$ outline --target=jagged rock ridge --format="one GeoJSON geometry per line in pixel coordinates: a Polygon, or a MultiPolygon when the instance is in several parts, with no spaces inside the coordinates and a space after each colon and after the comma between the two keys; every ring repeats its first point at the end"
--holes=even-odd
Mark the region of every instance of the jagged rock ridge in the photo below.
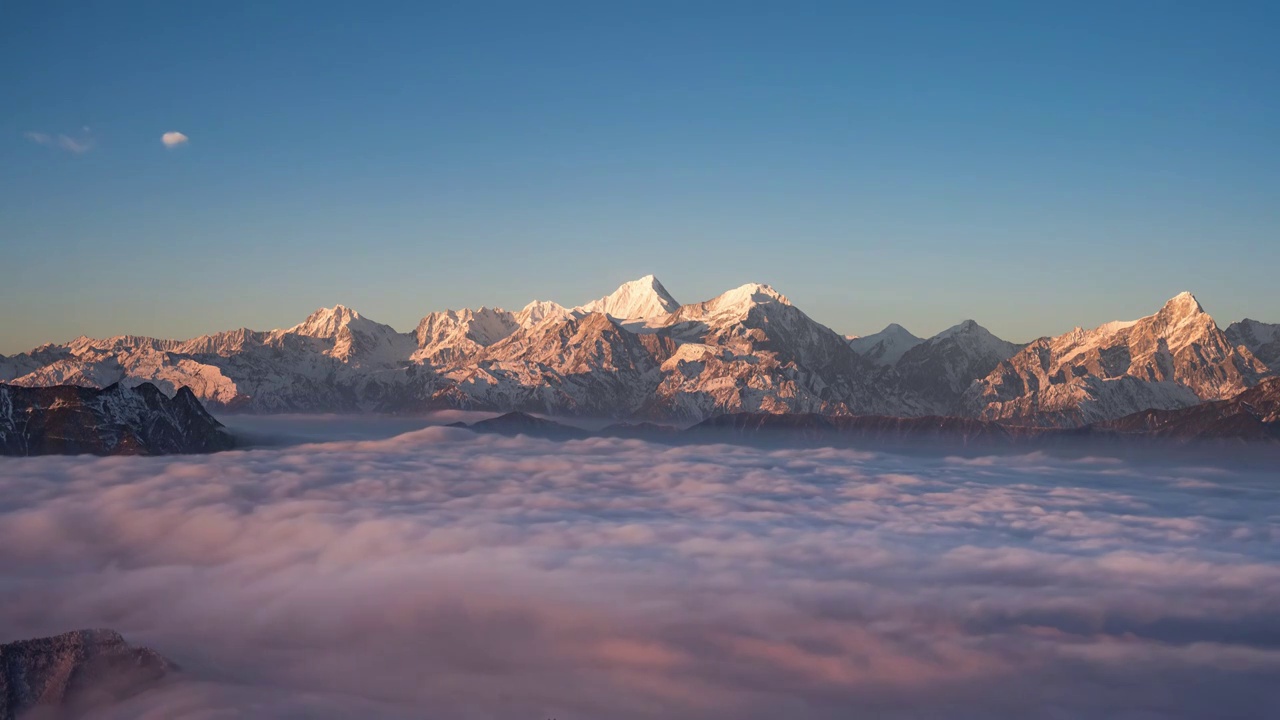
{"type": "Polygon", "coordinates": [[[1182,293],[1168,301],[1159,312],[1132,322],[1111,322],[1089,331],[1079,328],[1065,335],[1037,340],[1004,362],[966,391],[966,410],[975,417],[1047,426],[1075,426],[1124,416],[1144,409],[1174,409],[1233,396],[1280,368],[1269,368],[1245,346],[1234,344],[1190,293],[1182,293]]]}
{"type": "Polygon", "coordinates": [[[171,399],[149,382],[130,388],[117,383],[100,390],[81,386],[25,387],[0,384],[0,455],[90,454],[101,455],[152,455],[178,453],[203,453],[229,449],[235,444],[233,438],[204,408],[190,389],[183,387],[171,399]]]}

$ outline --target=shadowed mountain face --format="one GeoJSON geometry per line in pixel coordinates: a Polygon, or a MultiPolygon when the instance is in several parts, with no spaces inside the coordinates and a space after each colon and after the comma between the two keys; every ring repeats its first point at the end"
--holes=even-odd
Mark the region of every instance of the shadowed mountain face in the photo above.
{"type": "Polygon", "coordinates": [[[1243,346],[1259,360],[1274,369],[1280,366],[1280,324],[1265,323],[1250,319],[1245,319],[1229,326],[1225,332],[1227,337],[1234,345],[1243,346]]]}
{"type": "Polygon", "coordinates": [[[132,388],[116,383],[102,390],[78,386],[20,387],[0,384],[0,454],[21,456],[50,454],[151,455],[182,453],[204,453],[230,449],[235,442],[219,422],[207,413],[193,393],[183,386],[172,399],[147,382],[132,388]]]}
{"type": "Polygon", "coordinates": [[[1222,439],[1280,441],[1280,378],[1272,378],[1227,400],[1209,402],[1177,410],[1146,410],[1115,420],[1097,423],[1097,429],[1174,439],[1222,439]]]}
{"type": "Polygon", "coordinates": [[[953,415],[962,413],[961,400],[964,393],[975,380],[986,376],[1003,361],[1007,360],[1020,350],[1021,346],[1000,339],[972,320],[967,320],[905,350],[894,366],[901,387],[919,397],[930,414],[953,415]]]}
{"type": "Polygon", "coordinates": [[[18,641],[0,645],[0,719],[85,717],[94,710],[146,690],[177,669],[175,665],[151,649],[129,646],[116,631],[101,629],[75,631],[52,637],[18,641]]]}
{"type": "Polygon", "coordinates": [[[848,338],[848,345],[858,354],[871,361],[884,366],[891,367],[909,350],[925,341],[896,323],[891,323],[883,330],[868,336],[848,338]]]}

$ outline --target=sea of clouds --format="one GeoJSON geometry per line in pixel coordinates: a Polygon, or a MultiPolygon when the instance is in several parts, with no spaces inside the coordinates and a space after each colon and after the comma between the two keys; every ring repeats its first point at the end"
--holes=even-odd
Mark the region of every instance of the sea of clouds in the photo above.
{"type": "Polygon", "coordinates": [[[201,457],[0,459],[0,641],[106,626],[177,661],[184,670],[170,682],[106,712],[109,718],[344,717],[547,720],[790,718],[1265,718],[1280,709],[1280,472],[1265,466],[1234,467],[1225,455],[1199,465],[1026,455],[972,458],[907,456],[843,450],[767,450],[725,445],[670,446],[608,438],[561,442],[485,435],[445,427],[359,426],[332,417],[305,427],[255,423],[256,437],[294,438],[292,443],[201,457]]]}

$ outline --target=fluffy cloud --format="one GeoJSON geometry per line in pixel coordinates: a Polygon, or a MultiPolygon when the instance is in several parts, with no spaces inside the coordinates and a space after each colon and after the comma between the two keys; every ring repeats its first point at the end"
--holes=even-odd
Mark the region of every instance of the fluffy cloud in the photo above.
{"type": "Polygon", "coordinates": [[[163,134],[161,140],[166,147],[171,148],[186,144],[189,140],[188,136],[180,132],[172,131],[163,134]]]}
{"type": "Polygon", "coordinates": [[[77,138],[63,134],[52,134],[40,132],[27,132],[23,135],[32,142],[42,145],[59,148],[75,154],[82,154],[92,149],[94,143],[89,128],[85,127],[77,138]]]}
{"type": "MultiPolygon", "coordinates": [[[[1029,455],[972,461],[833,450],[765,450],[717,445],[674,447],[603,438],[558,443],[436,427],[382,439],[340,439],[189,458],[0,458],[0,593],[0,637],[12,638],[107,625],[170,656],[186,669],[183,679],[116,708],[119,717],[228,716],[523,718],[795,718],[1262,717],[1280,700],[1280,504],[1271,470],[1186,467],[1029,455]]],[[[320,438],[318,424],[264,432],[270,421],[254,421],[262,435],[320,438]]],[[[332,420],[343,438],[373,436],[377,428],[332,420]]]]}

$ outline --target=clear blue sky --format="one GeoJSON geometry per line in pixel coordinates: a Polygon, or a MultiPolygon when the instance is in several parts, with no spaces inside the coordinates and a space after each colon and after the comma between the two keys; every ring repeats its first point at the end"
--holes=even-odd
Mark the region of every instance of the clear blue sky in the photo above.
{"type": "Polygon", "coordinates": [[[318,306],[342,303],[406,331],[427,311],[483,304],[518,307],[534,297],[576,304],[652,271],[685,303],[752,280],[770,283],[838,332],[866,334],[894,320],[923,335],[970,317],[1014,341],[1148,313],[1179,290],[1190,289],[1222,323],[1246,316],[1280,322],[1280,3],[1099,2],[1095,3],[530,3],[9,2],[0,13],[0,353],[79,335],[142,334],[185,337],[226,328],[288,326],[318,306]],[[190,138],[171,149],[160,142],[170,130],[190,138]]]}

